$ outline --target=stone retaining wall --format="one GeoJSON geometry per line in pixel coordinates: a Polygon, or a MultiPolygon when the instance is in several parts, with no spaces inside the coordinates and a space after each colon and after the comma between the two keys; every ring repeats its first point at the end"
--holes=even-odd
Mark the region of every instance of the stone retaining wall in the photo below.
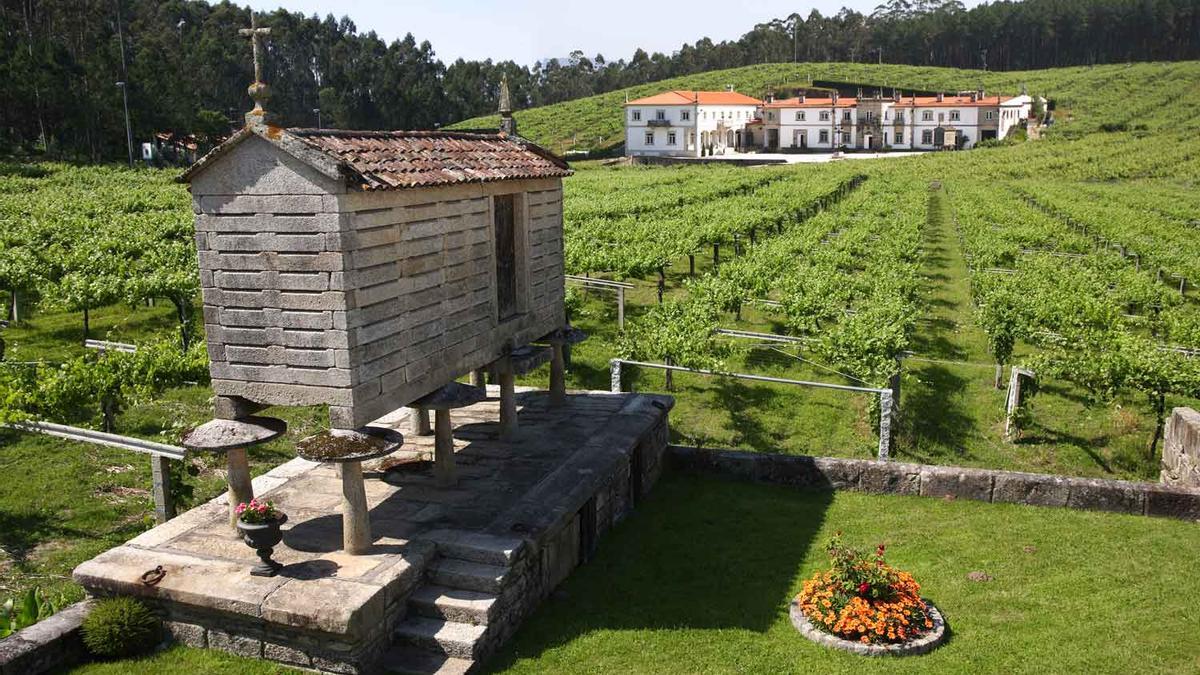
{"type": "Polygon", "coordinates": [[[87,651],[82,641],[80,628],[92,605],[91,601],[84,601],[73,605],[51,616],[0,641],[0,675],[35,675],[72,665],[87,658],[87,651]]]}
{"type": "Polygon", "coordinates": [[[1200,490],[1149,483],[1081,478],[1005,471],[878,461],[701,449],[671,445],[670,456],[673,467],[681,470],[713,473],[745,480],[818,489],[847,489],[873,493],[958,498],[989,502],[1051,506],[1200,520],[1200,490]]]}
{"type": "Polygon", "coordinates": [[[1166,424],[1160,479],[1161,483],[1177,487],[1200,488],[1200,413],[1189,408],[1175,408],[1166,424]]]}

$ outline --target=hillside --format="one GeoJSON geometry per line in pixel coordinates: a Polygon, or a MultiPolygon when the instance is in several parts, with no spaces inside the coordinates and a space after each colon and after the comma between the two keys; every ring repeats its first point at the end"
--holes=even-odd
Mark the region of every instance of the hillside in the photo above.
{"type": "MultiPolygon", "coordinates": [[[[1026,71],[996,72],[883,64],[831,63],[767,64],[710,72],[671,79],[515,113],[521,134],[558,152],[610,148],[623,142],[622,105],[625,100],[673,89],[716,90],[731,85],[743,93],[760,97],[771,87],[815,80],[954,91],[982,85],[986,90],[1016,93],[1024,86],[1029,92],[1044,95],[1056,105],[1059,126],[1054,133],[1079,134],[1105,129],[1197,129],[1200,119],[1194,114],[1200,103],[1200,61],[1127,64],[1026,71]]],[[[466,119],[450,128],[490,128],[498,125],[498,115],[466,119]]]]}

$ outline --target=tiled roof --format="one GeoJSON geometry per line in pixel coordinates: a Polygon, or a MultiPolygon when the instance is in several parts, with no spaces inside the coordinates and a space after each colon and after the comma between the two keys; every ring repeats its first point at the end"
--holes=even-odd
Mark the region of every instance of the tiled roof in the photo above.
{"type": "MultiPolygon", "coordinates": [[[[919,96],[914,98],[910,96],[903,96],[895,101],[895,106],[907,108],[918,107],[988,107],[1000,105],[1003,100],[1000,96],[981,97],[973,101],[970,96],[956,96],[944,96],[942,101],[938,101],[936,96],[919,96]]],[[[807,97],[803,103],[797,98],[777,100],[763,106],[769,109],[817,108],[823,107],[827,108],[833,106],[831,98],[819,98],[807,97]]],[[[839,108],[857,106],[858,100],[854,97],[839,97],[835,106],[839,108]]]]}
{"type": "Polygon", "coordinates": [[[571,171],[565,162],[537,146],[503,134],[447,131],[360,131],[288,129],[287,134],[340,162],[353,179],[367,190],[381,190],[515,179],[562,177],[570,175],[571,171]]]}
{"type": "MultiPolygon", "coordinates": [[[[764,105],[764,108],[776,109],[787,108],[801,108],[834,107],[833,99],[829,98],[822,98],[806,97],[805,101],[801,102],[799,98],[794,98],[778,100],[768,104],[764,105]]],[[[854,107],[857,103],[857,99],[853,97],[839,97],[836,102],[836,107],[840,108],[847,107],[854,107]]]]}
{"type": "Polygon", "coordinates": [[[1003,97],[997,96],[985,96],[974,100],[969,96],[959,96],[944,96],[943,101],[938,101],[936,96],[925,97],[921,96],[914,97],[901,97],[896,103],[896,107],[983,107],[1000,106],[1003,97]]]}
{"type": "Polygon", "coordinates": [[[362,190],[387,190],[519,179],[566,177],[572,173],[566,162],[544,149],[521,138],[493,132],[438,131],[357,131],[247,126],[202,158],[181,176],[180,180],[189,181],[247,138],[257,135],[333,179],[347,179],[362,190]]]}
{"type": "Polygon", "coordinates": [[[762,101],[737,92],[725,91],[691,91],[677,90],[662,93],[630,101],[625,105],[685,105],[698,103],[704,105],[761,105],[762,101]]]}

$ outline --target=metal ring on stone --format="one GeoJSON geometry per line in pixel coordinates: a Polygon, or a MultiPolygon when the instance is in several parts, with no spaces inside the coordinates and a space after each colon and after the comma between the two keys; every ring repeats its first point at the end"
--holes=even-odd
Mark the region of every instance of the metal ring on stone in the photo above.
{"type": "Polygon", "coordinates": [[[165,578],[166,572],[161,565],[160,565],[152,570],[149,570],[143,573],[140,578],[142,583],[147,586],[155,586],[165,578]]]}

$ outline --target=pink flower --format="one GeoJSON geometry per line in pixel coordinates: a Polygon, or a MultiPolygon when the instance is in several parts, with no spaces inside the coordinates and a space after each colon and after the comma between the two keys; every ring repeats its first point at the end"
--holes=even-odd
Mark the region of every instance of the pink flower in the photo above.
{"type": "Polygon", "coordinates": [[[869,591],[870,587],[868,583],[864,582],[858,586],[858,591],[860,595],[865,595],[869,591]]]}

